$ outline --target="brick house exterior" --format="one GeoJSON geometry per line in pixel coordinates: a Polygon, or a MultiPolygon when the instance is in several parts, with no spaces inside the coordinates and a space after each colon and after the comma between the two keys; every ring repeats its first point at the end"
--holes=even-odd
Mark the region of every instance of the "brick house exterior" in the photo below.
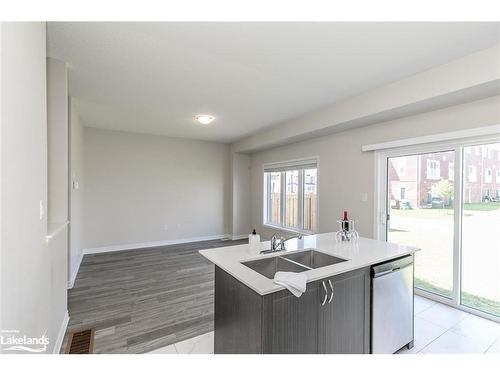
{"type": "Polygon", "coordinates": [[[485,196],[496,197],[500,197],[500,150],[496,150],[492,148],[472,146],[474,147],[467,147],[464,152],[464,173],[466,182],[464,186],[464,202],[468,203],[475,202],[480,202],[485,196]]]}
{"type": "MultiPolygon", "coordinates": [[[[390,158],[388,168],[388,181],[391,207],[399,208],[402,201],[408,201],[412,208],[427,207],[436,194],[433,190],[433,186],[441,180],[448,180],[453,184],[455,179],[454,172],[454,151],[390,158]]],[[[482,202],[485,196],[494,197],[500,197],[500,147],[484,146],[464,147],[464,203],[482,202]]]]}

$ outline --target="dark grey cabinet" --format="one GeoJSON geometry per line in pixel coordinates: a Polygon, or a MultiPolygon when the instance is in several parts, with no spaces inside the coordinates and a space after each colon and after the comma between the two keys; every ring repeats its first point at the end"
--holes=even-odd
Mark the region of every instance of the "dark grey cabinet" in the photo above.
{"type": "Polygon", "coordinates": [[[286,290],[263,296],[258,294],[216,266],[215,299],[215,353],[369,353],[370,317],[370,279],[369,268],[349,272],[326,279],[308,283],[306,292],[298,299],[286,290]],[[331,290],[329,280],[333,288],[333,296],[330,302],[331,290]],[[327,288],[325,293],[323,282],[327,288]]]}
{"type": "Polygon", "coordinates": [[[318,347],[318,313],[319,309],[318,292],[318,283],[314,282],[309,284],[306,291],[299,299],[287,291],[281,291],[264,297],[263,324],[263,353],[299,353],[310,354],[317,353],[318,347]]]}
{"type": "MultiPolygon", "coordinates": [[[[330,302],[319,308],[318,336],[318,353],[345,354],[361,354],[370,352],[370,277],[369,268],[339,275],[324,281],[333,296],[330,302]]],[[[330,300],[331,294],[327,299],[330,300]]]]}

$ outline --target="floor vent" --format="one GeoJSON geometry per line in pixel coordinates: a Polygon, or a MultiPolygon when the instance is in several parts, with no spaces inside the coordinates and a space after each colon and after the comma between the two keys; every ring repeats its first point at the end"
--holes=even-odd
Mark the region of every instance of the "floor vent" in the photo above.
{"type": "Polygon", "coordinates": [[[93,354],[94,336],[95,329],[88,329],[86,330],[71,333],[69,337],[68,342],[65,353],[68,354],[93,354]]]}

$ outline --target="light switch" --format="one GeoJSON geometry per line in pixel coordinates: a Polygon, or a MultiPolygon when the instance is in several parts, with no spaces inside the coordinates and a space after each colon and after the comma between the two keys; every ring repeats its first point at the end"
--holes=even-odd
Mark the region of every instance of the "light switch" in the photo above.
{"type": "Polygon", "coordinates": [[[366,193],[362,193],[361,196],[361,201],[363,202],[367,202],[368,200],[368,193],[364,192],[366,193]]]}
{"type": "Polygon", "coordinates": [[[78,181],[73,181],[72,186],[73,184],[73,189],[75,190],[79,189],[79,185],[78,181]]]}

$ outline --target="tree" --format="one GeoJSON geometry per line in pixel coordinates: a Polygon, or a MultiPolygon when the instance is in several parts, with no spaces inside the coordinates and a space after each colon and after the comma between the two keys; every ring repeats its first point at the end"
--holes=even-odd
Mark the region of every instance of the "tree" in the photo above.
{"type": "Polygon", "coordinates": [[[440,181],[431,186],[431,192],[432,196],[442,197],[441,198],[446,201],[446,204],[449,204],[454,194],[454,187],[452,183],[449,182],[451,181],[445,180],[440,180],[440,181]]]}

